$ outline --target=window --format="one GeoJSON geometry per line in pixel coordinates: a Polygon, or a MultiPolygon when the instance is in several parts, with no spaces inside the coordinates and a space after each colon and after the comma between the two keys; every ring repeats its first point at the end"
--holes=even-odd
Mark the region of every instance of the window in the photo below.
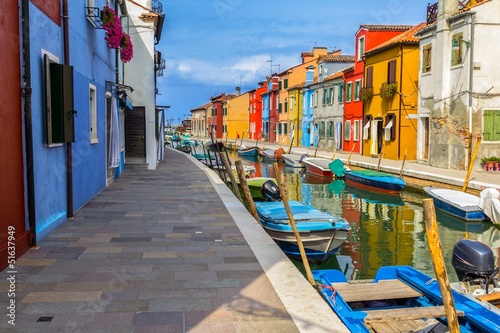
{"type": "Polygon", "coordinates": [[[385,117],[385,119],[386,125],[384,129],[384,137],[385,141],[390,141],[394,140],[396,136],[396,131],[395,116],[396,115],[390,114],[385,117]]]}
{"type": "Polygon", "coordinates": [[[359,120],[354,120],[354,126],[353,133],[354,141],[359,141],[359,120]]]}
{"type": "Polygon", "coordinates": [[[369,140],[370,138],[370,129],[372,117],[371,115],[367,115],[364,120],[363,133],[363,139],[365,140],[369,140]]]}
{"type": "Polygon", "coordinates": [[[463,60],[463,33],[461,32],[452,35],[452,54],[451,65],[454,66],[462,64],[463,60]]]}
{"type": "Polygon", "coordinates": [[[484,110],[483,117],[483,135],[484,141],[500,141],[500,110],[484,110]]]}
{"type": "Polygon", "coordinates": [[[282,88],[282,83],[281,79],[278,83],[278,90],[281,90],[282,88]]]}
{"type": "Polygon", "coordinates": [[[227,116],[227,107],[224,107],[223,110],[223,116],[227,116]]]}
{"type": "Polygon", "coordinates": [[[346,102],[351,102],[352,98],[352,82],[348,82],[350,83],[347,83],[346,92],[346,102]]]}
{"type": "Polygon", "coordinates": [[[289,134],[286,132],[288,132],[287,130],[287,126],[288,124],[286,123],[281,124],[283,125],[283,134],[285,135],[289,134]]]}
{"type": "Polygon", "coordinates": [[[370,66],[366,68],[366,76],[365,87],[368,88],[373,88],[373,66],[370,66]]]}
{"type": "Polygon", "coordinates": [[[350,121],[346,121],[345,123],[344,140],[349,141],[350,141],[351,135],[351,123],[350,121]]]}
{"type": "Polygon", "coordinates": [[[425,45],[424,44],[423,51],[422,72],[425,73],[427,73],[431,71],[431,62],[432,48],[432,44],[430,43],[425,45]]]}
{"type": "Polygon", "coordinates": [[[388,62],[388,74],[387,83],[395,83],[396,81],[396,60],[392,60],[388,62]]]}
{"type": "Polygon", "coordinates": [[[344,97],[344,84],[340,84],[339,86],[338,93],[338,100],[339,104],[343,103],[344,97]]]}
{"type": "Polygon", "coordinates": [[[326,88],[323,89],[322,104],[324,105],[326,104],[327,90],[326,88]]]}
{"type": "Polygon", "coordinates": [[[360,80],[356,80],[354,84],[354,99],[355,101],[359,101],[359,94],[360,90],[361,82],[360,80]]]}
{"type": "Polygon", "coordinates": [[[319,97],[319,93],[317,92],[316,91],[315,98],[315,104],[313,105],[318,106],[319,97]]]}
{"type": "Polygon", "coordinates": [[[227,133],[227,125],[223,125],[223,133],[227,133]]]}
{"type": "Polygon", "coordinates": [[[211,115],[212,117],[216,115],[215,108],[212,108],[211,113],[211,115]]]}
{"type": "Polygon", "coordinates": [[[328,121],[327,124],[327,137],[332,138],[333,138],[333,129],[334,125],[333,121],[328,121]]]}
{"type": "Polygon", "coordinates": [[[333,87],[330,87],[328,91],[328,97],[327,102],[328,104],[332,104],[334,99],[333,97],[334,89],[333,87]]]}
{"type": "Polygon", "coordinates": [[[316,94],[312,93],[311,95],[310,102],[310,106],[311,108],[314,107],[314,100],[315,96],[314,95],[316,94]]]}
{"type": "Polygon", "coordinates": [[[278,106],[278,110],[280,115],[282,112],[282,103],[279,103],[278,106]]]}
{"type": "Polygon", "coordinates": [[[284,83],[283,86],[284,84],[284,89],[287,89],[288,87],[288,78],[286,78],[284,79],[284,83]]]}
{"type": "Polygon", "coordinates": [[[287,113],[288,111],[288,101],[286,97],[285,99],[284,108],[284,112],[287,113]]]}
{"type": "Polygon", "coordinates": [[[320,123],[319,121],[319,135],[320,137],[324,137],[325,135],[325,123],[321,121],[320,123]]]}
{"type": "Polygon", "coordinates": [[[361,60],[364,55],[365,51],[365,37],[363,36],[358,39],[358,60],[361,60]]]}
{"type": "Polygon", "coordinates": [[[91,144],[98,143],[97,126],[97,118],[96,95],[96,87],[90,83],[89,88],[89,114],[90,136],[90,142],[91,144]]]}
{"type": "Polygon", "coordinates": [[[45,102],[46,118],[45,126],[46,142],[49,146],[59,143],[67,143],[74,142],[74,116],[75,114],[73,100],[73,67],[61,64],[59,64],[57,58],[47,53],[43,55],[44,69],[44,75],[45,83],[43,87],[45,95],[45,102]]]}

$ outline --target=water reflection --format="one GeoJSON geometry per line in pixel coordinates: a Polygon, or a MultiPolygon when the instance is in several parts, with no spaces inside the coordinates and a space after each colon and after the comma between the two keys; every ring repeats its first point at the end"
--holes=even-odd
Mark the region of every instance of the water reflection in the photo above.
{"type": "MultiPolygon", "coordinates": [[[[350,222],[352,230],[351,236],[341,249],[338,255],[319,265],[312,265],[312,269],[331,268],[339,268],[344,271],[348,279],[366,279],[373,278],[376,272],[381,266],[394,265],[407,265],[412,266],[431,276],[435,276],[426,237],[424,216],[422,204],[423,194],[405,190],[399,195],[387,195],[369,192],[347,184],[342,180],[324,179],[309,175],[300,169],[285,167],[280,163],[280,170],[284,173],[287,185],[289,199],[296,200],[344,218],[350,222]]],[[[472,222],[467,223],[436,210],[437,218],[444,258],[450,281],[458,281],[451,263],[453,247],[460,239],[467,238],[481,241],[492,248],[498,265],[500,248],[500,229],[490,223],[472,222]]],[[[251,164],[257,168],[257,176],[275,177],[272,164],[242,160],[244,164],[251,164]]],[[[292,260],[302,272],[303,270],[300,261],[292,260]]]]}

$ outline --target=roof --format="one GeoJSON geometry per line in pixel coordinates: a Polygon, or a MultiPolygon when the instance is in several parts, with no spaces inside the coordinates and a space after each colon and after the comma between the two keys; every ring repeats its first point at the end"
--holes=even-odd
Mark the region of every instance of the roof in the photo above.
{"type": "Polygon", "coordinates": [[[379,52],[383,50],[396,45],[405,44],[419,44],[419,39],[416,35],[420,30],[426,27],[426,23],[423,22],[402,33],[383,43],[371,49],[364,54],[368,55],[379,52]]]}
{"type": "Polygon", "coordinates": [[[351,71],[354,71],[354,67],[355,68],[353,64],[352,66],[350,66],[344,69],[343,70],[344,73],[351,71]]]}
{"type": "Polygon", "coordinates": [[[414,26],[410,25],[393,25],[373,24],[361,24],[359,30],[364,29],[370,31],[400,31],[402,32],[410,29],[414,26]]]}
{"type": "Polygon", "coordinates": [[[355,60],[355,56],[353,55],[346,55],[330,54],[326,54],[324,55],[320,55],[318,59],[318,62],[322,60],[328,62],[341,62],[353,63],[355,60]]]}
{"type": "Polygon", "coordinates": [[[342,70],[339,71],[327,77],[322,81],[324,82],[331,81],[335,79],[340,78],[344,76],[344,71],[342,70]]]}
{"type": "Polygon", "coordinates": [[[205,104],[204,104],[200,106],[194,108],[190,110],[192,112],[200,110],[205,110],[212,106],[212,103],[210,102],[205,104]]]}

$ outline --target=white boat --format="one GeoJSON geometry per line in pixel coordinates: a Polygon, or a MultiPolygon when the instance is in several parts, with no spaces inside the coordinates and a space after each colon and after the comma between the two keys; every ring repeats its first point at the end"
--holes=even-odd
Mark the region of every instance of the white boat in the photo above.
{"type": "Polygon", "coordinates": [[[466,221],[481,221],[489,219],[484,213],[483,209],[480,208],[479,203],[479,197],[462,191],[442,188],[428,187],[424,187],[423,189],[429,197],[433,198],[435,207],[445,212],[446,213],[462,219],[466,221]]]}
{"type": "Polygon", "coordinates": [[[302,159],[308,155],[306,154],[301,155],[291,154],[283,154],[283,160],[286,165],[291,167],[298,168],[302,168],[306,167],[302,164],[302,159]]]}

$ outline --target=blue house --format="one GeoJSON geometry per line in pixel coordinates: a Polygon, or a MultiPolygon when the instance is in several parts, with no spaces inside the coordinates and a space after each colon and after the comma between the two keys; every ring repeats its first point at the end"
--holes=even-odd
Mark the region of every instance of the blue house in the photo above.
{"type": "Polygon", "coordinates": [[[303,104],[302,111],[302,136],[301,145],[304,147],[309,147],[313,145],[314,131],[313,121],[314,113],[315,94],[315,90],[311,88],[314,80],[314,71],[315,67],[311,65],[306,70],[306,77],[305,86],[302,92],[303,96],[302,97],[303,104]]]}
{"type": "MultiPolygon", "coordinates": [[[[126,106],[125,86],[118,84],[122,66],[116,50],[107,46],[100,18],[100,12],[106,4],[106,0],[95,0],[92,7],[88,8],[89,1],[83,0],[64,1],[60,0],[47,1],[37,0],[30,3],[30,36],[32,83],[33,90],[32,103],[34,179],[34,212],[36,224],[36,238],[41,239],[64,222],[77,210],[94,197],[119,173],[122,162],[118,155],[118,167],[110,168],[110,155],[108,145],[116,131],[112,134],[113,122],[119,124],[119,106],[126,106]]],[[[114,8],[119,14],[123,8],[114,8]]]]}

